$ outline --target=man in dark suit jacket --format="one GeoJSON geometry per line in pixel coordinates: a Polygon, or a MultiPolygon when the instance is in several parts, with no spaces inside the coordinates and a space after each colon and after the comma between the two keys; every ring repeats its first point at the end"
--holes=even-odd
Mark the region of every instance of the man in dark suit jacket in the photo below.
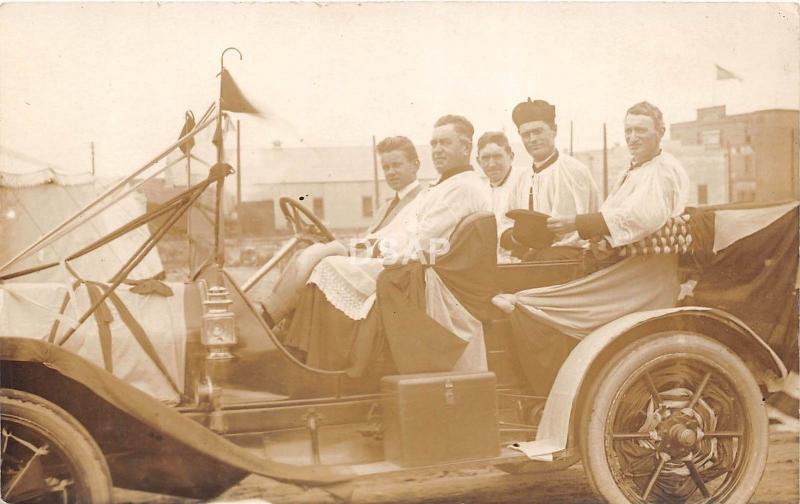
{"type": "MultiPolygon", "coordinates": [[[[415,206],[411,204],[423,189],[416,177],[420,164],[417,152],[411,140],[403,136],[387,137],[377,145],[377,150],[387,184],[395,191],[394,196],[377,210],[365,237],[357,242],[364,248],[370,248],[364,254],[373,255],[373,249],[380,240],[391,240],[404,234],[416,218],[415,206]]],[[[339,241],[326,243],[317,243],[295,253],[270,294],[261,302],[264,320],[271,326],[283,319],[295,306],[300,289],[307,281],[314,267],[324,258],[333,255],[348,255],[349,249],[339,241]]]]}
{"type": "Polygon", "coordinates": [[[377,146],[377,150],[386,181],[390,188],[394,190],[394,196],[388,200],[376,211],[374,220],[368,229],[363,241],[372,246],[380,239],[390,239],[394,236],[402,235],[407,232],[408,226],[413,224],[415,217],[414,205],[410,205],[422,190],[422,186],[417,179],[417,174],[420,164],[415,147],[407,137],[397,136],[385,138],[377,146]]]}

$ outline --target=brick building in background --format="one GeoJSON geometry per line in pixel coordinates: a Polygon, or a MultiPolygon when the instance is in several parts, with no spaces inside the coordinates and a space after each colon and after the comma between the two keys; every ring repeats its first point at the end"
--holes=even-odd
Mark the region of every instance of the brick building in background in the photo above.
{"type": "Polygon", "coordinates": [[[684,146],[700,146],[709,150],[722,150],[725,155],[728,182],[727,186],[728,200],[732,202],[774,201],[800,197],[800,175],[798,171],[798,155],[799,151],[798,128],[799,110],[779,109],[763,110],[727,116],[725,105],[697,109],[696,121],[673,123],[670,127],[670,139],[684,146]]]}

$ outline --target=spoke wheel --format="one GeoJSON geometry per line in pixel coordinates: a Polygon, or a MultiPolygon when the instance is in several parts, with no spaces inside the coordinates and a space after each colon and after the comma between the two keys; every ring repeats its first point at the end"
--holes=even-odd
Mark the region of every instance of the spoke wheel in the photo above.
{"type": "Polygon", "coordinates": [[[697,334],[661,333],[637,341],[608,362],[594,381],[586,397],[593,402],[586,407],[580,430],[581,452],[588,478],[596,492],[610,503],[690,503],[747,502],[755,491],[766,464],[768,441],[768,424],[760,390],[752,375],[740,358],[718,342],[697,334]]]}
{"type": "Polygon", "coordinates": [[[107,503],[112,501],[111,480],[106,462],[100,450],[83,426],[61,408],[35,395],[8,389],[0,389],[0,494],[3,502],[36,504],[43,503],[107,503]]]}

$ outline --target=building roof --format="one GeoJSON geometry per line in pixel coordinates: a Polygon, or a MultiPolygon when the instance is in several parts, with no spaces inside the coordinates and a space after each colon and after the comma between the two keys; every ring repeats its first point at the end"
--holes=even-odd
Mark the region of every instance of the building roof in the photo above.
{"type": "Polygon", "coordinates": [[[727,114],[724,104],[719,106],[698,108],[698,116],[694,120],[688,121],[674,122],[670,124],[670,127],[679,127],[696,125],[700,123],[729,122],[734,122],[740,120],[771,114],[800,114],[800,110],[781,108],[767,109],[731,114],[727,114]],[[701,112],[713,110],[716,109],[721,109],[723,116],[712,119],[701,119],[699,116],[701,112]]]}
{"type": "MultiPolygon", "coordinates": [[[[372,181],[374,177],[374,163],[371,145],[354,146],[246,148],[241,149],[241,158],[243,185],[255,184],[306,183],[372,181]]],[[[417,177],[424,180],[434,180],[438,178],[438,174],[432,162],[430,145],[415,145],[420,161],[420,170],[417,177]]],[[[516,154],[512,165],[530,167],[531,160],[523,145],[512,143],[512,148],[516,154]]],[[[226,149],[226,159],[233,165],[236,158],[235,149],[226,149]]],[[[385,180],[382,171],[378,165],[378,180],[385,180]]],[[[474,158],[476,154],[474,148],[471,161],[475,168],[479,169],[474,158]]]]}
{"type": "MultiPolygon", "coordinates": [[[[241,150],[241,159],[243,184],[263,184],[362,181],[371,181],[374,177],[374,165],[372,145],[359,146],[297,147],[245,148],[241,150]]],[[[430,158],[430,146],[416,146],[421,163],[418,177],[432,179],[438,176],[430,158]]],[[[226,157],[230,162],[236,158],[235,150],[226,148],[226,157]]],[[[378,180],[384,180],[382,170],[378,167],[378,180]]]]}
{"type": "Polygon", "coordinates": [[[42,160],[7,147],[0,146],[0,172],[4,176],[0,181],[0,185],[5,184],[40,183],[42,182],[34,182],[34,178],[25,179],[24,175],[36,173],[35,177],[42,177],[60,180],[63,183],[83,183],[92,176],[90,172],[76,172],[57,165],[57,164],[42,160]],[[82,179],[84,182],[77,182],[82,179]]]}
{"type": "Polygon", "coordinates": [[[61,186],[71,186],[87,184],[94,182],[94,178],[91,173],[87,172],[79,173],[63,173],[50,168],[42,168],[44,169],[30,172],[21,172],[17,173],[0,171],[0,188],[13,188],[30,187],[52,183],[61,186]]]}

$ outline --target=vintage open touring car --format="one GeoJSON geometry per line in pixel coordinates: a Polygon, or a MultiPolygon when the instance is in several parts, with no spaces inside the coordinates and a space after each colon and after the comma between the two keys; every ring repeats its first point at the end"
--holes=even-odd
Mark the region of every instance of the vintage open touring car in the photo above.
{"type": "MultiPolygon", "coordinates": [[[[135,189],[144,173],[210,125],[219,124],[225,107],[214,105],[168,149],[0,267],[0,419],[2,423],[2,499],[7,502],[112,502],[112,486],[209,500],[252,473],[298,484],[320,486],[345,497],[351,483],[374,475],[439,467],[493,465],[509,472],[553,471],[582,461],[590,485],[607,502],[747,502],[758,485],[767,460],[768,422],[762,398],[781,383],[794,346],[784,347],[796,316],[797,203],[698,209],[691,219],[710,217],[711,228],[744,221],[734,240],[698,263],[699,252],[685,257],[684,273],[695,288],[677,308],[629,314],[590,333],[565,358],[547,398],[529,395],[511,342],[509,321],[501,316],[484,322],[489,372],[350,377],[342,371],[315,369],[298,360],[263,321],[249,291],[301,242],[333,240],[325,225],[293,198],[282,198],[280,207],[296,235],[251,278],[239,285],[225,267],[221,194],[230,167],[220,162],[212,167],[206,179],[101,238],[72,250],[59,250],[60,258],[35,265],[23,262],[135,189]],[[165,234],[205,191],[216,190],[216,244],[211,259],[185,282],[167,284],[154,279],[130,282],[129,276],[165,234]],[[119,237],[158,218],[160,224],[110,279],[95,276],[92,255],[119,237]],[[46,268],[60,268],[72,276],[70,284],[37,283],[25,280],[46,268]]],[[[506,292],[564,282],[582,275],[582,260],[496,265],[499,289],[506,292]]],[[[453,232],[458,235],[490,214],[467,217],[453,232]]]]}

